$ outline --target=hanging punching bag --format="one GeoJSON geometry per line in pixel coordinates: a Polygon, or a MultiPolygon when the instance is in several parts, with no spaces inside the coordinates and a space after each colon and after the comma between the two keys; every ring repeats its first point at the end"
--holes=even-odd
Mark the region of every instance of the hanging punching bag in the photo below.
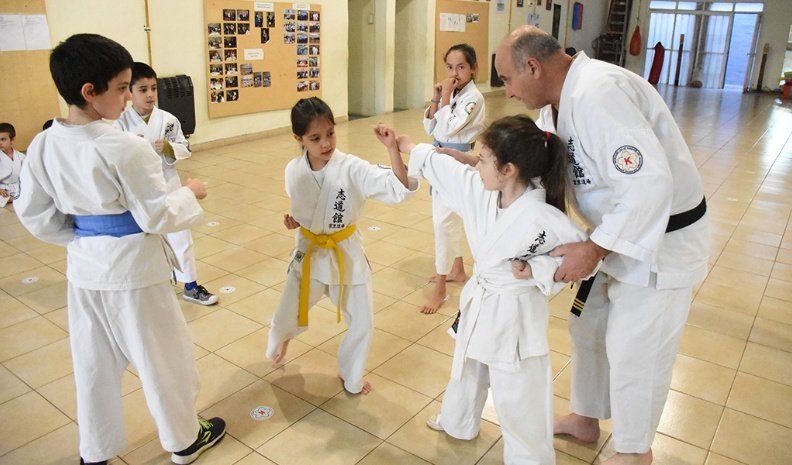
{"type": "Polygon", "coordinates": [[[659,41],[654,48],[654,56],[648,80],[650,84],[657,85],[659,81],[660,76],[663,66],[665,55],[665,49],[659,41]]]}
{"type": "Polygon", "coordinates": [[[641,39],[640,26],[637,24],[632,35],[630,43],[629,50],[630,55],[636,56],[640,55],[642,46],[641,43],[641,39]]]}

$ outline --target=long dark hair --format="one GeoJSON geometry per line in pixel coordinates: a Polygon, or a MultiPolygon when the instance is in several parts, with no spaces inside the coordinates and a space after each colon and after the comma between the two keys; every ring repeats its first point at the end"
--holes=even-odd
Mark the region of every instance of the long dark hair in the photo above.
{"type": "Polygon", "coordinates": [[[499,170],[509,162],[518,168],[519,178],[529,186],[542,187],[546,190],[546,202],[564,212],[566,211],[565,201],[566,197],[567,181],[566,152],[562,142],[557,136],[540,130],[531,118],[525,115],[517,115],[502,118],[494,122],[480,136],[482,143],[491,149],[496,158],[499,170]],[[534,186],[534,178],[541,178],[541,186],[534,186]]]}
{"type": "Polygon", "coordinates": [[[292,133],[300,137],[305,136],[312,121],[319,118],[325,118],[333,125],[335,125],[334,117],[331,109],[325,102],[317,97],[300,99],[291,109],[291,117],[292,133]]]}
{"type": "Polygon", "coordinates": [[[463,54],[469,66],[473,69],[477,69],[477,58],[475,49],[471,46],[466,43],[462,43],[460,44],[456,44],[450,47],[445,54],[443,60],[446,61],[449,54],[454,51],[458,51],[463,54]]]}

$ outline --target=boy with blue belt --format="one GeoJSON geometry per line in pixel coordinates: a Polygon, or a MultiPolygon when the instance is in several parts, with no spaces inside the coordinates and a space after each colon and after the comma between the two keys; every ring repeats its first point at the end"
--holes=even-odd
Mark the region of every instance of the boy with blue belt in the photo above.
{"type": "Polygon", "coordinates": [[[206,197],[206,188],[199,180],[188,180],[184,187],[169,193],[166,188],[159,157],[144,139],[120,131],[103,121],[117,119],[129,101],[132,57],[121,45],[96,34],[76,34],[57,46],[50,56],[50,70],[58,90],[69,106],[68,117],[55,120],[51,128],[39,134],[31,143],[21,177],[23,192],[15,204],[20,221],[36,238],[67,247],[68,308],[69,326],[76,387],[81,463],[103,464],[126,449],[120,379],[130,361],[137,369],[161,442],[176,464],[189,464],[223,437],[226,425],[222,419],[199,420],[194,409],[199,384],[189,332],[169,283],[175,259],[162,234],[189,228],[201,221],[202,211],[196,200],[206,197]]]}

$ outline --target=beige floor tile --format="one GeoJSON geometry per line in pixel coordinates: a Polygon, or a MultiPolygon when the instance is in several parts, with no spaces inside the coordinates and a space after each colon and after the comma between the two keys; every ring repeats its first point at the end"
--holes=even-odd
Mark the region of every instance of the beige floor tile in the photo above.
{"type": "Polygon", "coordinates": [[[455,344],[455,339],[450,336],[448,332],[453,320],[448,320],[446,324],[442,324],[438,326],[419,340],[416,342],[419,344],[445,354],[452,357],[454,352],[455,344]]]}
{"type": "Polygon", "coordinates": [[[554,317],[549,317],[548,334],[548,341],[552,350],[571,357],[572,348],[571,337],[569,333],[567,321],[554,317]]]}
{"type": "Polygon", "coordinates": [[[381,444],[357,464],[360,465],[431,465],[422,459],[388,443],[385,442],[381,444]]]}
{"type": "Polygon", "coordinates": [[[737,370],[724,367],[719,365],[678,353],[673,370],[671,389],[720,405],[725,405],[737,370]]]}
{"type": "Polygon", "coordinates": [[[202,411],[256,381],[255,376],[214,354],[209,354],[199,359],[196,364],[199,372],[201,385],[196,405],[197,411],[202,411]]]}
{"type": "Polygon", "coordinates": [[[31,390],[30,388],[15,375],[11,371],[7,370],[4,366],[0,365],[0,404],[17,397],[31,390]]]}
{"type": "Polygon", "coordinates": [[[66,258],[66,248],[50,244],[46,244],[41,247],[33,249],[27,252],[29,255],[45,264],[49,264],[66,258]]]}
{"type": "Polygon", "coordinates": [[[346,322],[342,319],[340,323],[338,322],[336,310],[329,310],[316,306],[309,311],[309,324],[308,329],[297,336],[296,339],[311,346],[318,346],[346,331],[347,327],[346,322]]]}
{"type": "Polygon", "coordinates": [[[714,440],[711,450],[722,455],[750,465],[784,465],[792,462],[792,448],[784,446],[792,443],[792,429],[736,411],[726,408],[714,440]]]}
{"type": "Polygon", "coordinates": [[[79,444],[79,438],[78,429],[76,423],[69,423],[7,454],[0,457],[0,465],[20,465],[24,464],[51,465],[76,464],[80,459],[78,450],[79,444]]]}
{"type": "Polygon", "coordinates": [[[39,315],[37,313],[15,298],[3,293],[0,296],[0,307],[3,311],[0,311],[0,328],[4,328],[26,320],[31,319],[39,315]]]}
{"type": "Polygon", "coordinates": [[[72,365],[70,341],[66,338],[6,361],[4,365],[22,380],[33,388],[37,388],[71,373],[72,365]]]}
{"type": "Polygon", "coordinates": [[[386,268],[372,274],[373,288],[379,292],[393,298],[398,299],[409,294],[420,287],[427,283],[425,279],[390,268],[386,268]]]}
{"type": "Polygon", "coordinates": [[[214,351],[231,343],[242,337],[261,329],[262,325],[239,315],[226,309],[221,308],[216,311],[206,316],[193,321],[188,324],[193,341],[202,347],[210,351],[214,351]]]}
{"type": "Polygon", "coordinates": [[[555,395],[564,399],[569,400],[571,396],[571,390],[572,368],[570,364],[557,375],[553,381],[553,391],[555,395]]]}
{"type": "Polygon", "coordinates": [[[377,328],[403,338],[414,342],[426,335],[435,328],[448,322],[448,326],[452,322],[448,316],[439,313],[433,314],[421,314],[418,307],[404,302],[399,301],[375,314],[374,325],[377,328]]]}
{"type": "Polygon", "coordinates": [[[719,308],[723,308],[736,311],[750,315],[755,315],[762,297],[766,283],[768,278],[750,273],[737,271],[722,267],[715,266],[695,297],[698,302],[719,308]]]}
{"type": "Polygon", "coordinates": [[[240,246],[234,245],[226,249],[215,254],[200,259],[209,264],[230,272],[237,272],[252,265],[256,264],[265,260],[267,256],[240,246]]]}
{"type": "Polygon", "coordinates": [[[273,257],[280,256],[293,250],[295,246],[295,236],[286,231],[283,233],[273,233],[266,231],[267,235],[245,242],[242,245],[246,248],[273,257]]]}
{"type": "Polygon", "coordinates": [[[44,315],[45,318],[63,330],[68,333],[69,330],[68,325],[68,313],[66,307],[60,309],[52,311],[44,315]]]}
{"type": "Polygon", "coordinates": [[[775,259],[778,262],[785,264],[792,264],[792,249],[786,248],[780,248],[775,259]]]}
{"type": "MultiPolygon", "coordinates": [[[[204,262],[201,260],[197,260],[196,263],[198,279],[198,284],[203,284],[207,282],[212,281],[227,275],[228,272],[219,268],[204,262]]],[[[213,293],[217,293],[219,289],[207,289],[213,293]]]]}
{"type": "Polygon", "coordinates": [[[671,390],[669,394],[657,431],[661,433],[707,450],[713,439],[723,410],[722,406],[671,390]]]}
{"type": "Polygon", "coordinates": [[[440,408],[440,403],[435,401],[422,410],[388,439],[388,442],[429,462],[440,465],[463,465],[476,463],[494,444],[500,436],[499,428],[495,425],[486,421],[482,421],[479,435],[471,441],[466,441],[455,439],[445,434],[428,429],[425,423],[429,417],[438,413],[440,408]]]}
{"type": "Polygon", "coordinates": [[[0,329],[0,361],[5,361],[43,346],[67,337],[67,333],[42,317],[37,317],[0,329]]]}
{"type": "Polygon", "coordinates": [[[788,301],[792,301],[792,282],[771,278],[770,277],[765,292],[765,296],[772,297],[788,301]]]}
{"type": "MultiPolygon", "coordinates": [[[[253,452],[252,450],[233,437],[227,435],[217,445],[200,455],[200,465],[230,465],[238,463],[240,459],[253,452]]],[[[159,439],[153,439],[142,446],[122,457],[124,462],[129,465],[172,465],[171,457],[171,453],[162,449],[159,439]]]]}
{"type": "Polygon", "coordinates": [[[26,254],[20,253],[19,254],[11,255],[1,258],[0,259],[0,278],[5,278],[12,275],[25,272],[43,266],[41,262],[26,254]]]}
{"type": "Polygon", "coordinates": [[[350,423],[379,438],[386,439],[432,401],[431,398],[374,374],[369,374],[366,379],[373,385],[372,391],[366,395],[354,394],[343,391],[321,406],[323,410],[350,423]]]}
{"type": "Polygon", "coordinates": [[[266,381],[259,380],[200,413],[203,417],[209,418],[218,416],[226,420],[228,433],[249,447],[255,449],[280,433],[312,411],[316,407],[266,381]],[[250,414],[255,408],[264,406],[269,407],[273,410],[272,418],[258,421],[253,419],[250,414]]]}
{"type": "Polygon", "coordinates": [[[264,457],[257,452],[253,452],[238,462],[234,465],[278,465],[264,457]]]}
{"type": "Polygon", "coordinates": [[[279,259],[263,256],[266,257],[257,259],[255,263],[238,270],[236,274],[256,282],[265,286],[271,286],[286,281],[289,263],[279,259]]]}
{"type": "Polygon", "coordinates": [[[378,263],[386,266],[390,266],[416,253],[415,251],[408,248],[397,245],[385,241],[381,241],[366,246],[366,255],[371,262],[378,263]]]}
{"type": "Polygon", "coordinates": [[[747,374],[738,372],[727,403],[727,407],[761,418],[781,424],[787,427],[792,427],[792,386],[786,385],[747,374]]]}
{"type": "Polygon", "coordinates": [[[215,280],[204,283],[204,286],[217,292],[220,300],[223,306],[229,305],[261,291],[265,289],[265,286],[245,278],[233,274],[229,274],[215,280]],[[227,294],[222,288],[226,288],[227,294]]]}
{"type": "Polygon", "coordinates": [[[782,322],[792,321],[792,307],[789,300],[784,300],[771,297],[765,296],[761,302],[757,316],[762,318],[782,322]]]}
{"type": "Polygon", "coordinates": [[[69,419],[55,408],[40,395],[35,392],[29,392],[0,405],[0,416],[3,420],[0,424],[0,435],[3,439],[0,443],[0,456],[29,442],[55,430],[69,423],[69,419]]]}
{"type": "Polygon", "coordinates": [[[234,247],[234,244],[216,238],[211,236],[204,236],[194,240],[196,259],[203,260],[208,257],[223,251],[234,247]]]}
{"type": "Polygon", "coordinates": [[[0,282],[0,289],[13,296],[19,296],[44,289],[57,284],[65,282],[66,277],[54,269],[46,266],[32,269],[3,278],[0,282]]]}
{"type": "Polygon", "coordinates": [[[679,352],[683,354],[731,368],[737,368],[745,346],[745,342],[738,339],[713,332],[690,325],[686,325],[681,340],[679,352]]]}
{"type": "Polygon", "coordinates": [[[337,362],[336,358],[322,351],[314,349],[300,356],[267,375],[265,379],[275,385],[315,405],[320,405],[343,390],[343,384],[337,376],[337,362]]]}
{"type": "Polygon", "coordinates": [[[209,315],[221,309],[219,305],[206,306],[187,301],[183,299],[183,293],[179,293],[178,298],[178,302],[186,322],[191,322],[209,315]]]}
{"type": "Polygon", "coordinates": [[[62,282],[18,296],[19,300],[29,307],[41,314],[44,314],[57,309],[67,306],[67,283],[63,280],[62,282]]]}
{"type": "Polygon", "coordinates": [[[774,263],[772,259],[764,259],[742,253],[724,251],[717,260],[717,266],[721,266],[735,270],[748,272],[763,276],[770,276],[773,269],[774,263]]]}
{"type": "MultiPolygon", "coordinates": [[[[554,437],[554,447],[557,451],[562,452],[578,459],[583,460],[589,463],[594,460],[598,453],[609,438],[611,433],[611,425],[610,421],[600,421],[601,436],[596,443],[584,443],[577,440],[570,436],[563,435],[554,437]]],[[[566,415],[570,413],[569,401],[554,394],[553,403],[554,415],[558,416],[562,415],[566,415]]]]}
{"type": "Polygon", "coordinates": [[[326,465],[340,465],[355,464],[379,445],[383,441],[321,410],[317,409],[299,421],[293,426],[261,446],[257,451],[266,457],[277,463],[295,465],[311,465],[319,463],[326,465]],[[300,455],[294,454],[295,450],[301,450],[300,455]]]}
{"type": "MultiPolygon", "coordinates": [[[[702,449],[662,434],[657,434],[652,446],[653,456],[653,463],[667,465],[703,465],[707,455],[707,451],[702,449]]],[[[593,463],[599,465],[606,459],[611,457],[615,453],[612,440],[609,440],[598,457],[593,463]]]]}
{"type": "Polygon", "coordinates": [[[690,325],[696,326],[700,328],[737,338],[743,340],[747,340],[749,334],[753,323],[753,316],[743,313],[716,307],[702,303],[697,300],[694,300],[691,307],[687,322],[690,325]]]}
{"type": "Polygon", "coordinates": [[[412,345],[374,370],[375,374],[379,375],[433,398],[438,396],[445,388],[449,380],[452,357],[418,345],[412,345]]]}
{"type": "MultiPolygon", "coordinates": [[[[69,375],[54,381],[37,389],[40,394],[71,419],[76,421],[77,416],[76,409],[76,393],[75,382],[73,374],[69,375]]],[[[133,392],[141,388],[140,379],[129,371],[125,371],[122,376],[121,389],[121,395],[124,396],[133,392]]]]}
{"type": "MultiPolygon", "coordinates": [[[[372,334],[371,344],[366,362],[365,369],[371,371],[400,352],[410,345],[410,341],[401,338],[392,334],[374,328],[372,334]]],[[[317,347],[317,348],[331,355],[336,356],[341,343],[347,332],[343,332],[317,347]]]]}
{"type": "MultiPolygon", "coordinates": [[[[268,338],[268,328],[263,328],[245,336],[216,351],[216,354],[259,377],[263,377],[276,369],[279,365],[275,365],[266,357],[266,353],[268,338]]],[[[310,350],[312,347],[297,340],[290,341],[288,352],[285,359],[281,364],[288,362],[310,350]]]]}
{"type": "Polygon", "coordinates": [[[751,374],[787,385],[792,387],[792,353],[758,344],[752,343],[748,343],[747,347],[740,364],[739,371],[751,374]]]}
{"type": "Polygon", "coordinates": [[[743,463],[723,456],[712,452],[709,452],[706,460],[705,465],[740,465],[743,463]]]}
{"type": "Polygon", "coordinates": [[[272,317],[279,304],[281,297],[281,293],[273,289],[266,289],[248,297],[226,305],[226,308],[261,324],[269,326],[272,317]]]}
{"type": "Polygon", "coordinates": [[[792,265],[778,262],[776,262],[773,267],[771,277],[777,279],[785,281],[792,281],[792,265]]]}
{"type": "MultiPolygon", "coordinates": [[[[193,233],[198,232],[206,234],[211,234],[219,232],[226,229],[234,227],[240,223],[236,220],[216,214],[209,213],[207,212],[204,216],[204,223],[196,227],[192,228],[193,233]]],[[[210,195],[214,195],[211,192],[210,195]]]]}
{"type": "Polygon", "coordinates": [[[790,352],[792,352],[792,324],[784,323],[757,317],[754,322],[749,341],[765,345],[790,352]]]}
{"type": "Polygon", "coordinates": [[[247,242],[272,234],[267,230],[246,224],[240,224],[222,230],[217,232],[212,232],[211,235],[217,238],[240,246],[247,242]]]}

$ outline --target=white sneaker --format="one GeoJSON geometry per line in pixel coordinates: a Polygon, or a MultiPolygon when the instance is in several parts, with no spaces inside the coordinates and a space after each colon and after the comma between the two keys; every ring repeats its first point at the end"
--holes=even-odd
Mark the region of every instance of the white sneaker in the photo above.
{"type": "Polygon", "coordinates": [[[439,422],[440,417],[439,414],[438,414],[427,419],[426,424],[429,428],[436,431],[443,432],[445,431],[439,422]]]}

